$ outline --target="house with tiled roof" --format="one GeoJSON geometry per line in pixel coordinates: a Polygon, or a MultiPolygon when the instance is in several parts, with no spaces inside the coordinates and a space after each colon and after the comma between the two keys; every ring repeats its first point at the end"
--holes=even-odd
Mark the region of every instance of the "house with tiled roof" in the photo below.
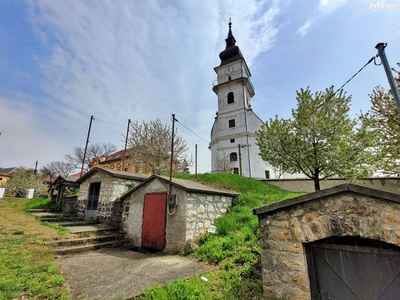
{"type": "Polygon", "coordinates": [[[18,168],[14,167],[11,167],[7,168],[0,168],[0,186],[4,186],[6,182],[10,179],[12,175],[15,171],[18,168]]]}
{"type": "Polygon", "coordinates": [[[119,171],[132,172],[132,165],[129,161],[129,159],[130,155],[128,151],[124,150],[120,150],[107,156],[103,156],[94,158],[91,163],[90,165],[90,169],[97,167],[119,171]]]}

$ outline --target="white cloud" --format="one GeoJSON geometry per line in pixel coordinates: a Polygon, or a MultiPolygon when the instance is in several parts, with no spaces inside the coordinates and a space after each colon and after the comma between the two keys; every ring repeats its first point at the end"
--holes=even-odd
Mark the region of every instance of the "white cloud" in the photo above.
{"type": "Polygon", "coordinates": [[[320,0],[319,6],[318,6],[320,14],[325,15],[331,13],[344,5],[348,2],[350,1],[348,0],[320,0]]]}
{"type": "Polygon", "coordinates": [[[305,36],[308,32],[311,26],[318,22],[318,20],[332,13],[349,2],[349,0],[320,0],[319,4],[318,5],[318,11],[312,14],[314,15],[308,19],[297,31],[297,33],[301,35],[301,36],[305,36]]]}
{"type": "Polygon", "coordinates": [[[309,28],[314,22],[313,18],[306,21],[306,22],[303,26],[299,28],[297,32],[302,36],[304,36],[307,32],[309,28]]]}
{"type": "Polygon", "coordinates": [[[251,66],[254,59],[264,52],[269,50],[274,46],[277,35],[279,31],[279,25],[276,20],[279,15],[288,5],[289,1],[254,1],[241,0],[237,1],[224,1],[220,3],[221,9],[221,20],[227,20],[223,23],[224,27],[220,27],[219,32],[223,32],[225,40],[228,31],[226,25],[231,17],[233,22],[232,30],[239,46],[249,66],[251,66]]]}

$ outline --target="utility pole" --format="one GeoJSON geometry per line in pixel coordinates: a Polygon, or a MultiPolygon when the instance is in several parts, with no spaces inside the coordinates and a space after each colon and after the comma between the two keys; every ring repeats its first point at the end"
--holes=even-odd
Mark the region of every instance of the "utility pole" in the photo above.
{"type": "Polygon", "coordinates": [[[37,173],[37,170],[38,162],[37,160],[35,164],[34,175],[38,174],[37,173]]]}
{"type": "Polygon", "coordinates": [[[400,113],[400,97],[399,92],[397,89],[396,83],[395,83],[392,72],[390,67],[384,50],[387,45],[386,43],[378,43],[375,47],[378,51],[377,57],[378,55],[381,59],[381,63],[382,63],[386,73],[391,90],[396,102],[397,107],[400,113]]]}
{"type": "Polygon", "coordinates": [[[90,121],[87,137],[85,149],[83,158],[82,163],[81,171],[80,173],[80,177],[82,177],[84,165],[85,159],[86,157],[87,149],[89,141],[90,134],[92,123],[92,122],[94,119],[93,115],[92,117],[91,115],[90,121]]]}
{"type": "MultiPolygon", "coordinates": [[[[175,114],[172,114],[172,134],[171,149],[170,166],[170,173],[169,180],[172,181],[172,175],[173,159],[174,141],[174,130],[175,118],[175,114]]],[[[171,182],[169,186],[169,191],[168,196],[172,195],[171,194],[172,187],[171,182]]]]}
{"type": "Polygon", "coordinates": [[[238,148],[239,162],[239,175],[242,176],[242,159],[241,150],[241,146],[242,145],[238,144],[238,148]]]}
{"type": "Polygon", "coordinates": [[[197,144],[195,144],[195,179],[197,176],[197,144]]]}
{"type": "Polygon", "coordinates": [[[126,156],[126,151],[128,139],[129,131],[131,120],[132,119],[128,119],[128,123],[126,135],[125,145],[124,152],[123,162],[122,167],[122,171],[124,171],[124,167],[126,156]]]}

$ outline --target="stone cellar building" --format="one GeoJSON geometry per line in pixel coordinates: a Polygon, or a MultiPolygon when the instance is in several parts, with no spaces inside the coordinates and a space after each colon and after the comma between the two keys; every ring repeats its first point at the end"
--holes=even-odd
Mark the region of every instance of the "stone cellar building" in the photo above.
{"type": "Polygon", "coordinates": [[[106,225],[117,226],[121,226],[122,212],[122,203],[118,201],[118,197],[130,188],[138,185],[149,177],[146,175],[95,167],[76,181],[80,184],[80,190],[77,202],[77,216],[83,219],[87,219],[98,216],[100,218],[100,222],[106,225]]]}
{"type": "Polygon", "coordinates": [[[239,193],[215,189],[193,181],[173,178],[171,181],[166,177],[154,175],[121,197],[123,204],[122,226],[127,235],[133,242],[135,247],[140,247],[171,252],[180,252],[188,242],[192,241],[208,230],[216,218],[225,212],[239,193]]]}
{"type": "Polygon", "coordinates": [[[286,297],[291,300],[332,299],[379,299],[392,300],[399,299],[400,291],[400,194],[349,184],[344,184],[338,186],[255,209],[253,213],[259,217],[263,290],[265,296],[286,297]]]}

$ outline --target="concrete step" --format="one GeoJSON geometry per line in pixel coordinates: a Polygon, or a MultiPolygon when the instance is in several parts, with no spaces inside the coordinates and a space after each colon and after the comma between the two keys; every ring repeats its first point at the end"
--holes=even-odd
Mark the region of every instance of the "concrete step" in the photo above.
{"type": "Polygon", "coordinates": [[[125,235],[121,233],[119,234],[113,234],[101,236],[85,237],[83,238],[69,239],[46,242],[45,245],[55,248],[64,247],[69,247],[77,245],[99,244],[105,242],[112,241],[116,241],[125,239],[125,235]]]}
{"type": "Polygon", "coordinates": [[[35,213],[40,212],[48,212],[51,210],[47,209],[29,209],[29,212],[35,213]]]}
{"type": "Polygon", "coordinates": [[[66,255],[71,254],[82,253],[97,250],[104,248],[110,248],[121,247],[126,245],[130,242],[124,239],[121,240],[109,241],[100,243],[84,245],[73,246],[69,247],[64,247],[55,249],[54,252],[57,255],[66,255]]]}
{"type": "Polygon", "coordinates": [[[118,232],[119,228],[101,224],[89,224],[91,225],[86,225],[70,226],[66,227],[70,232],[74,234],[78,234],[88,232],[94,233],[100,235],[105,235],[118,232]]]}
{"type": "MultiPolygon", "coordinates": [[[[66,218],[41,218],[40,220],[41,222],[56,223],[58,224],[62,222],[76,222],[81,220],[82,219],[66,218]]],[[[89,224],[87,221],[85,224],[89,224]]]]}
{"type": "Polygon", "coordinates": [[[68,227],[73,226],[81,226],[90,225],[94,225],[94,223],[90,221],[87,221],[79,219],[80,220],[74,221],[66,221],[58,222],[56,223],[60,226],[68,227]]]}

